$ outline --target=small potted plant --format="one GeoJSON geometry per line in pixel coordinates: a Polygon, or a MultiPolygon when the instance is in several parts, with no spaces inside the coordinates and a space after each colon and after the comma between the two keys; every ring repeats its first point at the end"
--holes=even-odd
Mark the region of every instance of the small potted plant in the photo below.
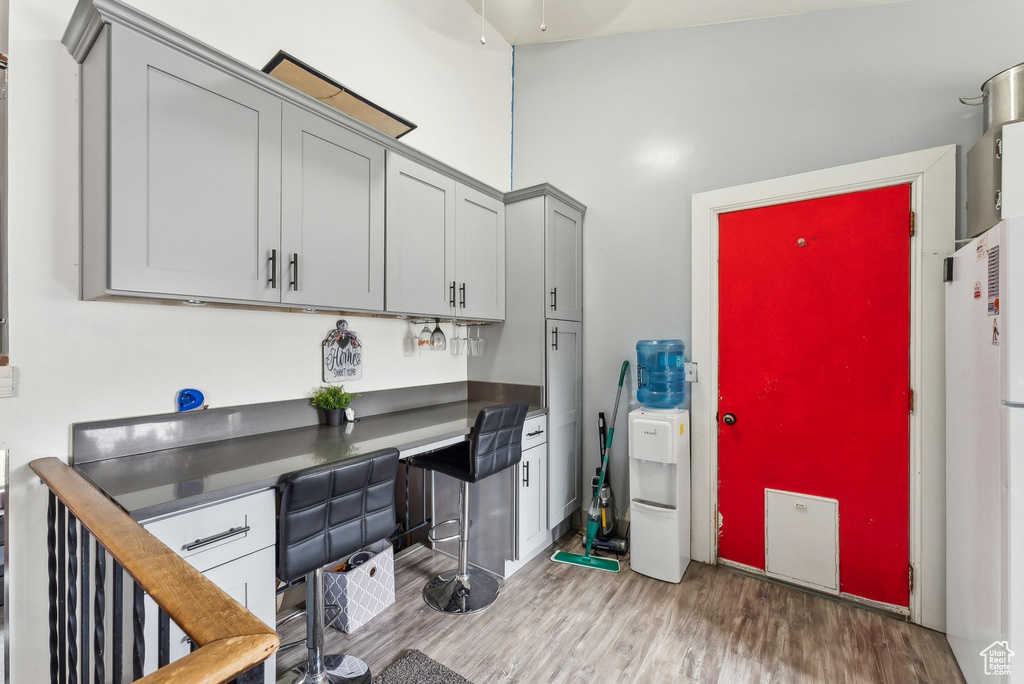
{"type": "Polygon", "coordinates": [[[326,385],[318,388],[314,391],[311,401],[312,405],[322,410],[324,425],[335,426],[342,424],[345,409],[349,407],[351,401],[360,395],[346,392],[343,386],[326,385]]]}

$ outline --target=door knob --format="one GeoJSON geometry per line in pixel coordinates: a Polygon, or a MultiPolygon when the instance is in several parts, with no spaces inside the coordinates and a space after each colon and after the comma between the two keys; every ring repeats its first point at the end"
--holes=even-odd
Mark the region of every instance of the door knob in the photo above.
{"type": "Polygon", "coordinates": [[[736,416],[732,413],[726,413],[723,417],[723,422],[727,425],[732,425],[736,423],[736,416]]]}

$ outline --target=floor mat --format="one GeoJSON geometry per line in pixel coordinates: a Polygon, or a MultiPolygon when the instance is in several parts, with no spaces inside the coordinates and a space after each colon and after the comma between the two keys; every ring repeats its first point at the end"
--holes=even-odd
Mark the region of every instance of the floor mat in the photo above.
{"type": "Polygon", "coordinates": [[[411,650],[406,652],[389,666],[380,674],[373,678],[374,684],[472,684],[470,681],[420,652],[416,650],[411,650]]]}

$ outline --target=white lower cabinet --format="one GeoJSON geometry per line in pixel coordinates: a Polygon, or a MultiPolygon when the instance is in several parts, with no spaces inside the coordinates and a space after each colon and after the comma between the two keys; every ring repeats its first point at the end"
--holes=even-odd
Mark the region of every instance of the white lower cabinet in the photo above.
{"type": "Polygon", "coordinates": [[[522,459],[515,469],[516,483],[516,534],[514,559],[506,561],[504,576],[509,577],[542,552],[553,540],[553,535],[548,526],[548,450],[547,435],[548,415],[541,415],[528,419],[524,428],[522,459]]]}
{"type": "MultiPolygon", "coordinates": [[[[267,490],[220,503],[195,508],[141,523],[146,529],[267,625],[274,628],[276,620],[276,498],[274,490],[267,490]]],[[[145,646],[144,673],[148,675],[159,668],[159,612],[156,603],[147,596],[145,600],[145,646]]],[[[186,656],[191,650],[191,644],[181,629],[171,621],[169,632],[168,663],[186,656]]],[[[276,657],[272,656],[264,663],[266,681],[276,681],[276,657]]],[[[126,613],[132,604],[130,594],[126,594],[126,613]]],[[[132,648],[126,648],[129,658],[132,648]]]]}
{"type": "MultiPolygon", "coordinates": [[[[202,573],[267,625],[273,627],[276,620],[276,597],[274,589],[276,585],[275,569],[275,549],[270,547],[202,573]]],[[[191,650],[191,644],[181,629],[172,623],[170,631],[169,661],[172,662],[186,656],[191,650]]],[[[276,681],[276,655],[270,657],[265,663],[266,682],[276,681]]]]}
{"type": "Polygon", "coordinates": [[[523,451],[522,459],[519,465],[519,515],[518,540],[519,558],[526,558],[541,545],[545,544],[548,530],[547,525],[546,473],[547,449],[546,443],[523,451]]]}

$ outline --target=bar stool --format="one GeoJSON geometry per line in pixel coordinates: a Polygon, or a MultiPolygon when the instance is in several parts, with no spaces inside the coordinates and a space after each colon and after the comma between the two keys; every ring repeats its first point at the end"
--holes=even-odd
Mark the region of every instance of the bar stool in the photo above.
{"type": "MultiPolygon", "coordinates": [[[[324,629],[323,575],[325,566],[391,535],[395,527],[394,489],[399,453],[395,448],[348,459],[296,474],[283,483],[277,542],[277,577],[287,583],[305,575],[307,662],[290,670],[288,675],[295,674],[294,684],[312,684],[371,683],[371,673],[364,662],[350,655],[323,655],[324,629]]],[[[298,646],[301,641],[283,647],[298,646]]]]}
{"type": "Polygon", "coordinates": [[[468,568],[470,516],[470,485],[515,465],[522,459],[522,433],[528,408],[526,403],[518,403],[485,408],[479,412],[469,440],[447,448],[410,458],[410,465],[447,475],[461,481],[460,518],[443,521],[432,527],[428,534],[431,541],[437,542],[460,539],[458,569],[442,573],[433,579],[424,587],[423,596],[426,603],[437,611],[455,614],[470,614],[486,608],[497,598],[499,586],[495,577],[483,571],[468,568]],[[435,531],[442,526],[459,522],[459,532],[445,537],[435,537],[435,531]]]}

